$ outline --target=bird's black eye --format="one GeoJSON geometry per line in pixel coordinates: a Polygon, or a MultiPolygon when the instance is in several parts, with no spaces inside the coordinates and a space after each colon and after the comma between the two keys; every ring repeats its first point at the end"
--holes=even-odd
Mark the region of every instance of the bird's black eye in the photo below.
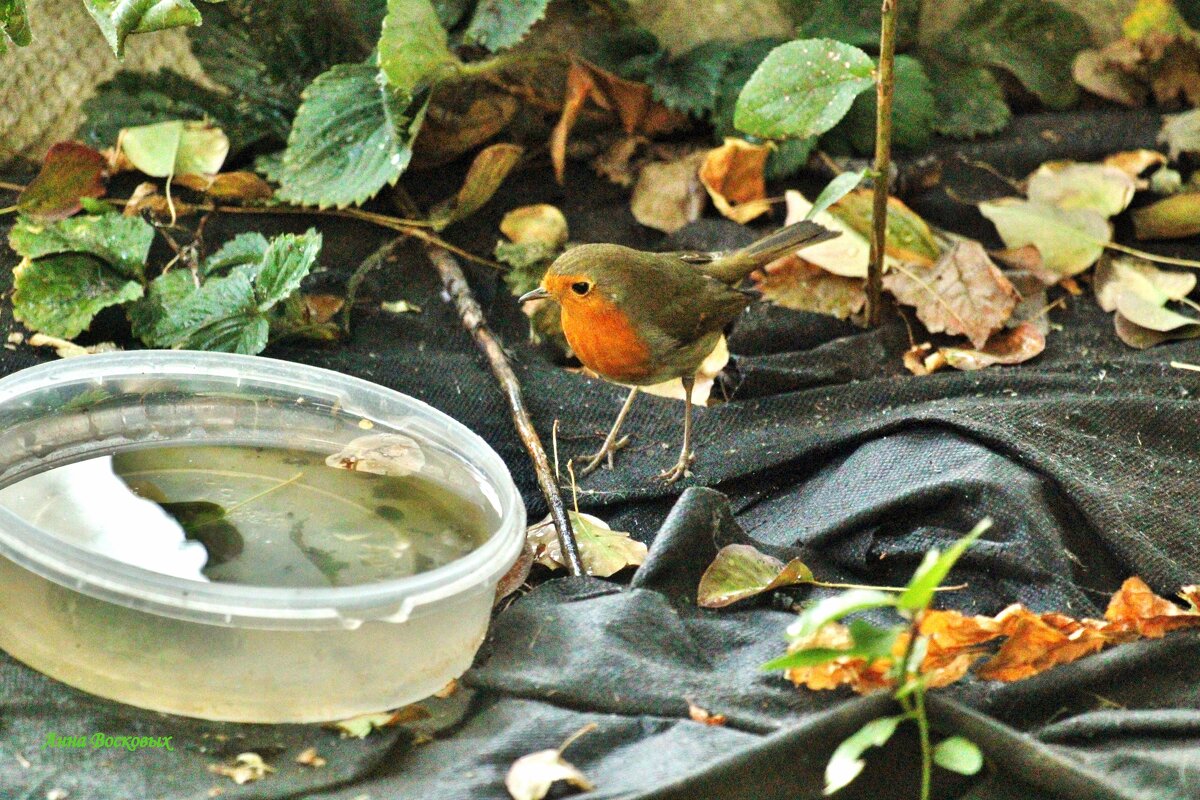
{"type": "Polygon", "coordinates": [[[571,288],[574,293],[580,296],[586,295],[591,290],[591,283],[587,281],[579,281],[571,284],[571,288]]]}

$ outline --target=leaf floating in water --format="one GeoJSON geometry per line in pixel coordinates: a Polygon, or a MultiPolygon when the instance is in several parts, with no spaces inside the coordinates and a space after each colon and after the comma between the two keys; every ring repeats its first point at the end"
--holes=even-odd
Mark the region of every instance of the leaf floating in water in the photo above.
{"type": "Polygon", "coordinates": [[[183,529],[186,539],[202,543],[209,554],[206,569],[228,562],[241,554],[244,548],[244,539],[237,527],[227,520],[227,510],[219,504],[207,501],[157,502],[164,511],[176,520],[183,529]]]}
{"type": "Polygon", "coordinates": [[[401,477],[418,473],[424,468],[426,461],[425,454],[416,440],[406,435],[388,433],[370,435],[353,439],[342,450],[326,458],[326,465],[335,468],[396,477],[401,477]]]}

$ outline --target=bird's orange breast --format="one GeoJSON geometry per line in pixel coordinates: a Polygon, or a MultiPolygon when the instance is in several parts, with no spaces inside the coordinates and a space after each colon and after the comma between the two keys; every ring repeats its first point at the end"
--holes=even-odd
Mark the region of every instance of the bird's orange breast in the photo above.
{"type": "Polygon", "coordinates": [[[651,351],[627,315],[616,307],[597,298],[587,303],[566,302],[562,306],[561,318],[564,334],[574,353],[584,365],[606,379],[621,383],[636,383],[655,372],[651,351]]]}

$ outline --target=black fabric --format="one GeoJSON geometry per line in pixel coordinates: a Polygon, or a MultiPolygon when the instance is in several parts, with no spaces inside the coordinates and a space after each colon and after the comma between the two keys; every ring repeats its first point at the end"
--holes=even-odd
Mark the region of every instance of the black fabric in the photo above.
{"type": "MultiPolygon", "coordinates": [[[[758,666],[781,651],[792,604],[827,591],[798,589],[717,612],[694,607],[695,585],[719,546],[742,540],[781,557],[801,555],[824,580],[893,584],[905,581],[925,550],[952,540],[986,515],[996,524],[950,576],[969,588],[939,598],[942,605],[990,615],[1011,602],[1095,617],[1124,577],[1139,574],[1162,594],[1200,580],[1200,546],[1196,541],[1199,377],[1168,367],[1169,360],[1200,361],[1200,344],[1188,341],[1137,353],[1116,340],[1110,320],[1088,295],[1067,298],[1043,356],[1020,367],[912,378],[899,362],[910,338],[899,317],[874,330],[761,305],[748,310],[729,338],[735,361],[729,402],[696,411],[697,473],[690,487],[665,488],[649,480],[675,456],[681,424],[680,403],[643,396],[626,424],[635,437],[614,472],[602,471],[581,485],[580,504],[651,545],[648,560],[627,582],[563,578],[547,580],[500,612],[462,692],[428,704],[432,719],[356,742],[315,726],[250,726],[199,722],[125,708],[64,687],[0,655],[0,798],[40,799],[55,787],[87,800],[193,800],[219,786],[228,798],[347,800],[391,798],[504,798],[503,776],[516,757],[557,744],[589,721],[599,725],[566,754],[596,783],[596,798],[818,798],[827,757],[842,738],[892,706],[886,697],[800,691],[758,666]],[[50,732],[173,736],[174,751],[40,750],[50,732]],[[241,788],[206,771],[208,765],[246,751],[260,752],[279,772],[241,788]],[[726,726],[706,726],[688,719],[688,701],[727,716],[726,726]],[[330,762],[315,771],[292,760],[312,745],[330,762]]],[[[1118,647],[1019,683],[1002,685],[971,679],[935,692],[930,711],[939,735],[966,734],[984,747],[989,766],[975,779],[937,771],[936,795],[981,800],[1076,798],[1183,800],[1200,795],[1200,634],[1182,633],[1118,647]]],[[[535,518],[545,510],[501,395],[417,248],[406,248],[372,278],[350,342],[329,347],[274,345],[266,354],[342,370],[412,394],[452,414],[482,434],[508,462],[535,518]],[[420,304],[423,313],[395,316],[373,311],[380,299],[420,304]]],[[[995,243],[994,231],[966,201],[997,193],[981,160],[1016,178],[1050,157],[1089,158],[1153,143],[1157,117],[1125,113],[1025,117],[996,141],[942,148],[946,185],[908,199],[931,222],[995,243]]],[[[625,195],[573,163],[566,188],[555,187],[540,166],[517,175],[478,219],[453,232],[456,241],[481,253],[492,249],[501,213],[515,205],[549,201],[565,209],[575,240],[710,248],[745,242],[746,230],[717,220],[700,223],[665,242],[631,220],[625,195]]],[[[496,274],[471,266],[472,284],[514,357],[539,429],[548,443],[555,418],[562,457],[593,449],[623,400],[624,391],[563,370],[525,342],[526,322],[496,274]]],[[[906,800],[916,796],[916,737],[904,728],[840,797],[906,800]]],[[[366,226],[321,220],[327,241],[317,282],[336,285],[387,236],[366,226]]],[[[209,243],[250,227],[268,232],[302,229],[313,220],[214,217],[206,229],[209,243]]],[[[22,347],[0,353],[0,371],[7,373],[47,357],[22,347]]],[[[430,198],[448,193],[456,177],[448,170],[420,182],[430,198]]],[[[99,322],[98,338],[121,334],[123,322],[111,316],[99,322]]],[[[1167,249],[1176,254],[1200,254],[1191,240],[1167,249]]]]}

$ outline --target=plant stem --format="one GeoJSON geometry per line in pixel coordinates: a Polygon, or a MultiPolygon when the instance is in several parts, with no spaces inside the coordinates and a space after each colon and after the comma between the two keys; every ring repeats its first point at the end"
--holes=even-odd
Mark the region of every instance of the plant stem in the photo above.
{"type": "Polygon", "coordinates": [[[1200,261],[1188,259],[1155,254],[1110,241],[1100,243],[1106,248],[1135,256],[1158,263],[1195,268],[1200,268],[1200,261]]]}
{"type": "Polygon", "coordinates": [[[881,8],[882,18],[879,61],[876,80],[877,104],[875,155],[874,170],[875,174],[870,255],[868,274],[868,323],[874,327],[880,324],[882,312],[882,279],[886,240],[887,209],[891,143],[894,78],[893,74],[898,0],[883,0],[881,8]]]}
{"type": "Polygon", "coordinates": [[[560,547],[572,575],[580,576],[585,574],[581,557],[568,514],[548,458],[525,405],[521,388],[502,345],[488,327],[482,310],[471,291],[461,267],[448,250],[426,241],[426,251],[441,277],[443,287],[454,303],[464,325],[486,357],[492,372],[504,390],[517,431],[533,462],[541,490],[549,506],[559,539],[560,547]]]}
{"type": "Polygon", "coordinates": [[[0,208],[0,216],[6,215],[14,212],[18,210],[18,205],[13,205],[4,208],[0,208]]]}
{"type": "Polygon", "coordinates": [[[921,787],[920,800],[930,800],[931,792],[932,768],[932,749],[930,733],[930,728],[925,705],[925,689],[923,685],[919,685],[914,691],[914,716],[918,725],[921,755],[921,787]]]}
{"type": "MultiPolygon", "coordinates": [[[[828,582],[814,580],[800,581],[801,584],[814,586],[822,588],[845,589],[858,589],[900,593],[906,591],[908,587],[884,586],[864,584],[828,582]]],[[[958,591],[966,588],[969,584],[963,583],[959,585],[938,587],[934,589],[935,592],[948,591],[958,591]]]]}

